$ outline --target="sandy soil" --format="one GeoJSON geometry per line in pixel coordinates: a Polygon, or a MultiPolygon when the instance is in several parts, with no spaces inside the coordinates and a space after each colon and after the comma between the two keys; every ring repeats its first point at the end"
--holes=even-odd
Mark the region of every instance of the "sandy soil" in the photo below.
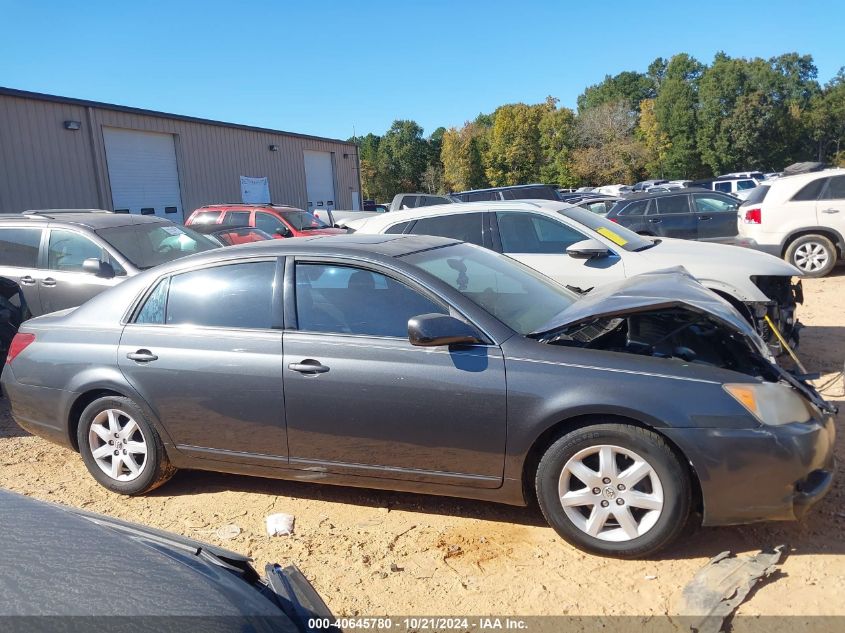
{"type": "MultiPolygon", "coordinates": [[[[785,542],[790,552],[776,579],[754,592],[739,614],[845,615],[845,476],[839,478],[833,491],[800,523],[784,523],[693,531],[656,561],[620,561],[585,555],[559,539],[543,522],[537,511],[454,499],[323,486],[199,472],[180,472],[171,482],[147,497],[129,498],[113,494],[95,484],[78,455],[22,432],[9,418],[6,401],[0,399],[0,485],[42,499],[59,502],[178,532],[251,555],[258,564],[296,562],[326,599],[336,615],[489,614],[657,615],[669,612],[676,593],[710,557],[726,549],[743,554],[785,542]],[[294,536],[268,538],[263,527],[266,514],[288,512],[297,517],[294,536]],[[222,539],[215,532],[230,523],[242,530],[236,538],[222,539]]],[[[820,385],[842,369],[845,347],[845,270],[828,279],[805,282],[806,301],[798,316],[806,324],[799,353],[808,367],[823,373],[820,385]]],[[[841,379],[824,392],[845,409],[841,379]]],[[[837,450],[840,463],[845,462],[845,432],[840,428],[837,450]]]]}

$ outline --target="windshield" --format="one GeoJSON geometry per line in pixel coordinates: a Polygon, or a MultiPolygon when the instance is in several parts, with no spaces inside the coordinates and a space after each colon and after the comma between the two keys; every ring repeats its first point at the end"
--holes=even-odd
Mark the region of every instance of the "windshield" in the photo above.
{"type": "Polygon", "coordinates": [[[654,246],[656,242],[637,234],[630,230],[599,215],[577,207],[558,210],[558,213],[569,219],[590,229],[625,250],[631,252],[641,251],[654,246]]]}
{"type": "Polygon", "coordinates": [[[295,229],[299,231],[305,231],[317,229],[331,228],[325,223],[309,212],[308,211],[288,211],[280,212],[280,215],[295,229]]]}
{"type": "Polygon", "coordinates": [[[510,258],[470,244],[456,244],[450,246],[414,253],[402,257],[407,261],[431,274],[446,283],[517,332],[524,335],[532,332],[550,320],[577,300],[577,295],[530,268],[510,258]]]}
{"type": "Polygon", "coordinates": [[[147,269],[191,254],[210,250],[218,247],[217,243],[185,227],[167,223],[141,223],[100,229],[95,232],[112,246],[138,269],[147,269]]]}

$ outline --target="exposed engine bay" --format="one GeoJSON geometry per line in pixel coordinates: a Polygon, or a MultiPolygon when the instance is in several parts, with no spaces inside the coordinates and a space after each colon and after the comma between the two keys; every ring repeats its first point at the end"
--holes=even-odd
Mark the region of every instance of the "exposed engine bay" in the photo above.
{"type": "Polygon", "coordinates": [[[746,335],[731,328],[710,315],[683,308],[672,308],[650,311],[634,312],[619,316],[603,316],[569,325],[540,336],[539,340],[550,344],[602,350],[666,358],[678,358],[691,363],[704,363],[772,381],[778,380],[780,375],[753,345],[746,335]]]}

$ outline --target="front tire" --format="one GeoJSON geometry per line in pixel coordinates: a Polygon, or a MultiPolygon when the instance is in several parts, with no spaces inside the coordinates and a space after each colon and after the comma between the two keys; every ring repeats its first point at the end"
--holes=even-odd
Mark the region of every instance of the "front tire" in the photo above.
{"type": "Polygon", "coordinates": [[[838,253],[832,241],[823,235],[810,234],[801,236],[794,240],[787,249],[784,258],[789,262],[801,270],[805,277],[818,278],[828,275],[836,265],[838,253]]]}
{"type": "Polygon", "coordinates": [[[151,491],[164,483],[172,477],[176,470],[170,463],[159,435],[140,407],[129,398],[117,396],[99,398],[87,406],[81,414],[77,432],[78,445],[84,462],[91,475],[103,486],[112,491],[127,495],[136,495],[151,491]]]}
{"type": "Polygon", "coordinates": [[[575,546],[592,553],[621,558],[646,557],[669,545],[683,530],[689,519],[692,493],[688,471],[662,437],[651,431],[624,424],[599,424],[571,431],[553,443],[541,458],[536,474],[535,485],[540,508],[551,527],[563,538],[575,546]]]}

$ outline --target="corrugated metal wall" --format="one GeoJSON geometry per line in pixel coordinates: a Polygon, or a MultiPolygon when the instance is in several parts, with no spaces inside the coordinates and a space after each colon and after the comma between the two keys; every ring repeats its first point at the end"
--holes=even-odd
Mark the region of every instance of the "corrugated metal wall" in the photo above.
{"type": "Polygon", "coordinates": [[[272,201],[306,208],[307,200],[303,150],[332,151],[334,160],[336,209],[352,209],[352,192],[359,191],[356,147],[345,143],[109,109],[101,107],[89,107],[0,94],[0,212],[16,212],[33,208],[55,208],[112,207],[102,127],[112,127],[174,134],[183,206],[187,214],[202,204],[240,202],[239,176],[268,177],[272,201]],[[65,120],[81,121],[81,130],[65,130],[65,120]],[[278,145],[278,151],[269,151],[269,145],[278,145]]]}

